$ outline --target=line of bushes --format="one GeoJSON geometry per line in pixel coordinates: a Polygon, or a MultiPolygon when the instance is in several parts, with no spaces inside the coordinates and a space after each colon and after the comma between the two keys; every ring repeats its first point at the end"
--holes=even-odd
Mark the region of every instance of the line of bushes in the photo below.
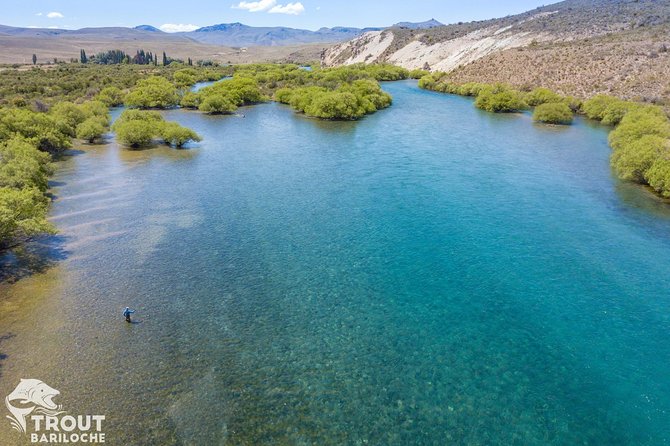
{"type": "Polygon", "coordinates": [[[662,108],[652,105],[623,100],[608,95],[597,95],[583,102],[573,97],[565,97],[545,88],[537,88],[529,92],[522,92],[503,84],[490,85],[477,83],[451,84],[443,73],[437,73],[422,77],[419,81],[419,87],[429,90],[476,97],[475,105],[484,110],[495,112],[514,112],[534,107],[533,120],[540,122],[558,124],[570,124],[573,120],[574,113],[581,113],[604,124],[616,127],[609,135],[609,142],[613,152],[610,160],[613,170],[620,179],[648,185],[661,196],[670,198],[670,120],[662,108]]]}

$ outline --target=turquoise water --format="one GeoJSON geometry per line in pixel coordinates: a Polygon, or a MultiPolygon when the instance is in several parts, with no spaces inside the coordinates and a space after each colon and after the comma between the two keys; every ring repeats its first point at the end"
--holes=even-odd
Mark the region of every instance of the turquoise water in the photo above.
{"type": "MultiPolygon", "coordinates": [[[[83,146],[58,164],[53,219],[62,232],[3,259],[18,280],[0,288],[0,392],[10,393],[20,378],[38,378],[61,391],[58,401],[72,413],[105,413],[107,444],[247,445],[432,445],[436,444],[507,445],[661,445],[670,443],[670,207],[638,187],[615,181],[608,167],[607,129],[581,120],[567,129],[534,124],[528,115],[493,115],[476,110],[469,99],[418,90],[413,81],[384,84],[394,98],[394,106],[357,122],[321,122],[305,118],[276,103],[244,108],[245,119],[174,110],[164,115],[200,132],[204,142],[181,151],[162,147],[132,152],[114,145],[83,146]],[[119,313],[126,304],[137,309],[135,325],[125,324],[119,313]]],[[[22,444],[14,432],[0,422],[0,444],[22,444]]]]}

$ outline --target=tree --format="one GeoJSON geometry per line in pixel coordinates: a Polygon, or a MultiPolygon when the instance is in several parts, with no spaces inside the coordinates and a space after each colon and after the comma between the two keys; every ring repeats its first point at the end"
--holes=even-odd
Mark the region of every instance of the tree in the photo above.
{"type": "MultiPolygon", "coordinates": [[[[668,156],[670,153],[666,153],[666,156],[657,158],[646,173],[645,178],[649,185],[661,195],[666,198],[670,197],[670,159],[668,156]]],[[[670,148],[666,150],[670,151],[670,148]]]]}
{"type": "Polygon", "coordinates": [[[533,119],[538,122],[553,124],[559,124],[566,125],[572,123],[573,119],[573,112],[567,104],[563,103],[543,103],[536,107],[533,115],[533,119]]]}
{"type": "Polygon", "coordinates": [[[84,49],[81,49],[80,52],[80,61],[82,64],[86,64],[88,61],[88,57],[87,59],[86,53],[84,49]]]}
{"type": "Polygon", "coordinates": [[[80,123],[76,128],[76,137],[91,143],[100,138],[105,134],[107,126],[103,118],[97,116],[93,116],[80,123]]]}
{"type": "Polygon", "coordinates": [[[501,85],[497,85],[483,89],[479,94],[475,102],[475,106],[486,111],[500,113],[517,112],[528,108],[521,93],[501,85]]]}
{"type": "Polygon", "coordinates": [[[25,109],[0,109],[0,140],[6,140],[15,137],[21,137],[37,148],[44,151],[58,151],[71,147],[71,140],[62,124],[57,121],[53,116],[45,113],[35,112],[25,109]]]}
{"type": "Polygon", "coordinates": [[[42,233],[51,233],[55,232],[54,227],[46,219],[49,201],[47,197],[40,191],[36,188],[17,189],[9,187],[0,187],[0,243],[4,245],[14,238],[30,236],[42,233]]]}
{"type": "Polygon", "coordinates": [[[43,192],[47,190],[48,184],[48,176],[52,173],[51,158],[47,153],[40,151],[24,139],[20,138],[13,138],[0,144],[0,187],[10,187],[18,189],[32,187],[36,188],[43,192]]]}
{"type": "Polygon", "coordinates": [[[234,113],[238,108],[233,99],[226,95],[221,93],[217,93],[213,94],[209,94],[202,98],[198,107],[202,111],[211,114],[227,114],[234,113]]]}
{"type": "Polygon", "coordinates": [[[128,121],[115,124],[113,128],[115,130],[117,139],[123,144],[133,148],[138,148],[150,145],[157,133],[157,129],[150,122],[135,120],[133,121],[128,121]]]}
{"type": "Polygon", "coordinates": [[[193,85],[196,81],[196,76],[197,74],[194,69],[183,69],[175,72],[173,76],[173,79],[178,88],[184,88],[188,86],[193,85]]]}
{"type": "Polygon", "coordinates": [[[169,65],[169,62],[166,54],[164,50],[162,56],[163,62],[163,66],[165,66],[169,65]]]}
{"type": "Polygon", "coordinates": [[[163,77],[159,76],[152,76],[145,79],[139,80],[134,88],[125,96],[125,104],[130,107],[145,108],[167,108],[172,107],[178,104],[179,100],[176,87],[170,81],[163,77]]]}
{"type": "Polygon", "coordinates": [[[37,62],[37,58],[36,54],[33,54],[32,57],[32,62],[34,66],[37,62]]]}
{"type": "Polygon", "coordinates": [[[96,100],[100,101],[109,107],[118,106],[123,104],[124,100],[124,94],[118,87],[110,86],[102,89],[95,97],[96,100]]]}
{"type": "Polygon", "coordinates": [[[201,137],[195,132],[174,122],[164,122],[160,132],[161,139],[167,144],[181,147],[185,144],[191,141],[195,141],[196,142],[201,141],[201,137]]]}
{"type": "Polygon", "coordinates": [[[87,114],[80,106],[68,101],[62,101],[53,106],[49,111],[49,114],[54,117],[63,132],[64,133],[71,137],[76,137],[76,129],[77,125],[83,122],[87,118],[87,114]]]}
{"type": "Polygon", "coordinates": [[[180,102],[180,106],[186,108],[197,109],[200,104],[200,97],[196,92],[187,91],[182,97],[180,102]]]}
{"type": "Polygon", "coordinates": [[[200,137],[195,132],[176,123],[172,122],[165,122],[163,118],[159,113],[154,111],[132,110],[125,110],[111,128],[116,132],[117,139],[123,144],[135,148],[142,147],[150,145],[155,139],[162,139],[165,143],[180,147],[189,141],[200,141],[200,137]]]}
{"type": "Polygon", "coordinates": [[[534,107],[543,104],[553,102],[560,102],[562,99],[562,97],[556,93],[546,88],[536,88],[528,93],[526,96],[526,101],[528,105],[534,107]]]}
{"type": "Polygon", "coordinates": [[[655,135],[646,135],[638,140],[632,141],[631,144],[614,151],[611,158],[611,165],[620,179],[644,183],[648,171],[654,163],[664,151],[667,142],[665,139],[655,135]]]}
{"type": "Polygon", "coordinates": [[[606,95],[597,95],[584,102],[582,108],[587,117],[591,119],[602,120],[606,110],[610,105],[621,100],[614,97],[606,95]]]}

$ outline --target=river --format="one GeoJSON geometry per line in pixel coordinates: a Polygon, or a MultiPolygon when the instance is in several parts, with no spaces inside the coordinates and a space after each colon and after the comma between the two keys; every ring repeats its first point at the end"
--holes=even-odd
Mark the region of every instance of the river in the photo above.
{"type": "MultiPolygon", "coordinates": [[[[244,108],[242,116],[208,116],[194,111],[168,110],[163,115],[197,131],[204,140],[183,150],[161,147],[133,152],[110,143],[79,146],[56,165],[52,218],[61,234],[44,238],[1,258],[4,284],[0,285],[0,393],[7,396],[22,378],[38,378],[61,392],[56,401],[72,414],[104,414],[107,445],[313,444],[328,445],[538,444],[663,445],[670,441],[670,206],[639,187],[617,181],[609,170],[607,128],[579,119],[570,127],[536,125],[527,114],[497,115],[475,110],[471,99],[419,90],[413,80],[384,84],[395,105],[357,122],[321,122],[298,115],[275,102],[244,108]],[[125,305],[136,309],[134,325],[125,323],[120,312],[125,305]]],[[[0,444],[26,444],[25,439],[0,419],[0,444]]]]}

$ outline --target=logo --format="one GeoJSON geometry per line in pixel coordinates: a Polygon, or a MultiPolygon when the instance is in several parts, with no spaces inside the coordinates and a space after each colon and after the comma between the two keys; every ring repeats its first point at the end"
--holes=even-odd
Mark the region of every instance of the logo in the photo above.
{"type": "Polygon", "coordinates": [[[62,415],[68,413],[62,410],[62,405],[55,403],[53,399],[61,393],[40,380],[34,379],[21,379],[19,384],[5,399],[5,404],[10,414],[6,416],[10,421],[11,427],[22,434],[30,434],[30,443],[105,443],[105,435],[102,431],[102,423],[105,419],[105,415],[80,415],[76,416],[62,415]]]}

